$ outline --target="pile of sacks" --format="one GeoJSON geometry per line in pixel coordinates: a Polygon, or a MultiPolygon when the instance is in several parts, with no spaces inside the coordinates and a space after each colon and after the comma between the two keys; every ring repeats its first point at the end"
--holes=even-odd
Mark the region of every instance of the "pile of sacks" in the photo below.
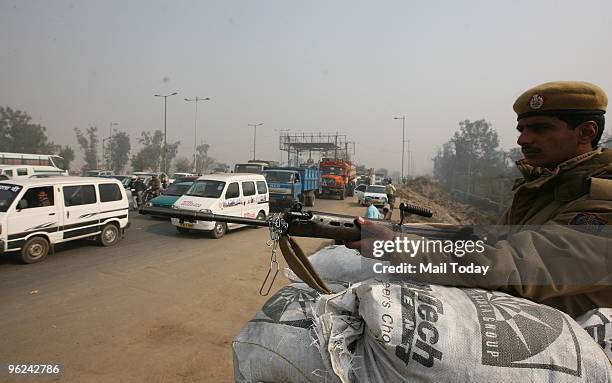
{"type": "Polygon", "coordinates": [[[289,271],[285,273],[293,282],[274,295],[233,341],[235,378],[236,382],[461,382],[482,381],[507,382],[527,381],[572,382],[612,382],[611,357],[612,309],[595,310],[576,320],[555,309],[502,293],[477,289],[465,289],[372,278],[370,260],[342,246],[331,246],[310,257],[311,262],[335,293],[322,296],[308,287],[289,271]]]}

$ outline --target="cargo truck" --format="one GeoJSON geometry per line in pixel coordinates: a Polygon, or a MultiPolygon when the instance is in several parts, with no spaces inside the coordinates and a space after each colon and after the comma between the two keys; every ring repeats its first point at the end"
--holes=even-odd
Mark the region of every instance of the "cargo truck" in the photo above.
{"type": "Polygon", "coordinates": [[[271,211],[281,211],[292,207],[295,202],[299,202],[307,206],[314,206],[315,196],[321,192],[321,173],[317,167],[271,167],[263,170],[269,189],[269,194],[270,198],[269,203],[271,211]]]}
{"type": "Polygon", "coordinates": [[[320,166],[322,181],[322,194],[337,196],[342,200],[347,196],[353,196],[354,192],[356,175],[356,166],[349,161],[338,159],[324,159],[320,162],[320,166]]]}

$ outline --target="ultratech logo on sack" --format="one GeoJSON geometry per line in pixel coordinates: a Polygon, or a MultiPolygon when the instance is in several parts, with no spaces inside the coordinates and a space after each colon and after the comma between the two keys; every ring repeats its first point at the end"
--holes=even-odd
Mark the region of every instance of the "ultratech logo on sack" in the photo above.
{"type": "Polygon", "coordinates": [[[400,344],[395,347],[395,355],[408,365],[410,359],[415,361],[426,367],[433,367],[435,359],[442,360],[443,353],[438,349],[435,346],[439,340],[439,334],[436,324],[440,315],[444,314],[443,303],[431,294],[432,289],[427,285],[421,285],[404,282],[401,282],[401,300],[402,330],[402,339],[400,344]]]}
{"type": "Polygon", "coordinates": [[[464,289],[464,293],[470,298],[476,308],[480,325],[482,340],[482,364],[491,366],[525,368],[537,368],[562,372],[576,376],[581,376],[581,359],[579,345],[575,334],[564,315],[557,310],[519,298],[512,297],[504,294],[488,291],[469,289],[464,289]],[[568,365],[559,365],[550,362],[563,360],[568,365]],[[554,357],[560,353],[567,356],[563,358],[554,357]]]}

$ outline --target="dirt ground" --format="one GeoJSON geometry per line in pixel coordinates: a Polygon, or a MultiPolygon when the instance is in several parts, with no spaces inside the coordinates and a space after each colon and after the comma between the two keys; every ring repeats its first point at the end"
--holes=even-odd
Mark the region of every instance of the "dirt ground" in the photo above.
{"type": "MultiPolygon", "coordinates": [[[[0,381],[116,382],[232,382],[233,376],[231,343],[233,338],[266,300],[258,292],[269,265],[270,249],[265,245],[269,235],[266,229],[243,228],[231,232],[222,239],[214,240],[198,234],[180,235],[168,222],[134,215],[125,239],[115,248],[101,248],[86,242],[77,242],[64,245],[42,263],[24,266],[7,256],[0,257],[0,363],[62,363],[64,371],[60,377],[16,377],[0,376],[0,381]]],[[[350,198],[344,201],[317,200],[317,210],[355,215],[362,214],[364,210],[350,198]]],[[[330,241],[317,239],[298,239],[307,253],[312,253],[330,241]]],[[[287,283],[286,278],[279,273],[272,293],[287,283]]]]}

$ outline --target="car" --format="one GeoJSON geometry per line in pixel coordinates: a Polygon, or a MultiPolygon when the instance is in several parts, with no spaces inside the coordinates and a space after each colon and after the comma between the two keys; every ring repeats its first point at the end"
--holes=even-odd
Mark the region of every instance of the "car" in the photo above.
{"type": "Polygon", "coordinates": [[[83,238],[94,238],[103,246],[113,246],[123,237],[124,229],[129,226],[128,215],[128,200],[124,189],[118,180],[95,177],[62,177],[13,179],[0,182],[0,253],[19,252],[23,263],[33,263],[42,261],[56,244],[83,238]]]}
{"type": "MultiPolygon", "coordinates": [[[[172,209],[188,210],[239,217],[265,219],[269,213],[269,194],[268,187],[265,177],[259,174],[219,173],[199,177],[193,184],[189,190],[172,205],[172,209]]],[[[212,238],[220,238],[231,228],[245,226],[240,224],[228,224],[221,222],[202,221],[187,219],[171,218],[172,223],[180,233],[186,233],[191,230],[208,232],[212,238]]]]}
{"type": "Polygon", "coordinates": [[[363,199],[364,203],[368,201],[372,201],[375,206],[384,206],[387,202],[387,196],[385,192],[385,187],[381,185],[368,185],[364,192],[363,199]]]}
{"type": "Polygon", "coordinates": [[[101,170],[97,169],[99,170],[89,170],[84,172],[84,176],[87,177],[102,177],[113,176],[114,172],[110,170],[101,170]]]}
{"type": "Polygon", "coordinates": [[[169,179],[169,182],[170,184],[175,182],[179,179],[187,177],[196,176],[197,179],[197,175],[192,173],[180,172],[176,172],[178,173],[174,173],[169,179]]]}
{"type": "Polygon", "coordinates": [[[193,184],[194,180],[183,182],[176,182],[171,184],[164,190],[162,194],[152,199],[146,203],[145,207],[156,207],[171,208],[174,203],[183,195],[186,193],[193,184]]]}
{"type": "Polygon", "coordinates": [[[365,191],[367,187],[367,185],[362,183],[363,184],[359,184],[355,189],[355,196],[357,197],[357,201],[360,205],[364,205],[365,201],[364,196],[365,191]]]}

